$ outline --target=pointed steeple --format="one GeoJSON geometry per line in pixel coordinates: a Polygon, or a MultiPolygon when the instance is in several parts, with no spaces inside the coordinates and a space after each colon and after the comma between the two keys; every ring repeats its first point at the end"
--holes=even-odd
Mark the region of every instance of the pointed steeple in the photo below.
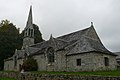
{"type": "Polygon", "coordinates": [[[23,46],[22,48],[24,49],[29,46],[34,44],[34,30],[33,26],[32,13],[32,6],[30,6],[30,10],[29,13],[28,18],[25,29],[24,28],[24,33],[23,46]]]}
{"type": "Polygon", "coordinates": [[[32,26],[33,22],[32,13],[32,6],[30,6],[30,9],[27,22],[26,27],[26,28],[30,27],[28,28],[34,28],[32,26]]]}
{"type": "Polygon", "coordinates": [[[24,37],[29,37],[27,36],[32,37],[34,37],[34,30],[33,26],[32,13],[32,6],[30,6],[30,10],[29,13],[28,18],[25,29],[23,30],[25,30],[24,35],[24,37]]]}

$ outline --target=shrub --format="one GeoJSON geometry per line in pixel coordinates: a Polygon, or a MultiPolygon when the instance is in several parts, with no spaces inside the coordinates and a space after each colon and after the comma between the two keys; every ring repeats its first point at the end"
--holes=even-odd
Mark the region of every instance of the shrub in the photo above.
{"type": "Polygon", "coordinates": [[[32,58],[28,58],[27,60],[24,60],[22,67],[23,70],[24,68],[24,71],[37,71],[38,69],[38,65],[36,60],[32,58]]]}

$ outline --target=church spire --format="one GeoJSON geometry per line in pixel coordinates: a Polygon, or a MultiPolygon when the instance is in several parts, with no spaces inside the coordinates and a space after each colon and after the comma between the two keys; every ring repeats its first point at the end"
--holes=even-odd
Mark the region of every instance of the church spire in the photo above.
{"type": "Polygon", "coordinates": [[[26,25],[24,35],[24,37],[34,37],[34,30],[33,26],[32,13],[32,6],[30,6],[30,9],[27,22],[26,25]]]}
{"type": "Polygon", "coordinates": [[[32,28],[33,21],[32,14],[32,6],[30,6],[30,9],[27,22],[26,27],[26,28],[30,27],[28,28],[32,28]]]}
{"type": "Polygon", "coordinates": [[[33,26],[32,13],[32,6],[30,6],[30,10],[29,13],[28,18],[25,29],[24,30],[24,34],[23,45],[23,49],[29,46],[34,44],[34,30],[33,26]]]}

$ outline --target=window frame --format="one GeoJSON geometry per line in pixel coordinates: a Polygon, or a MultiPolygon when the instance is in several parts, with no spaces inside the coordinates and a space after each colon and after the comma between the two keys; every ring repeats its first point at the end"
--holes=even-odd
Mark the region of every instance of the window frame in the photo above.
{"type": "Polygon", "coordinates": [[[109,58],[108,57],[104,57],[104,64],[105,66],[109,66],[109,58]]]}
{"type": "Polygon", "coordinates": [[[54,50],[52,47],[48,48],[47,53],[47,55],[48,63],[52,63],[56,61],[55,60],[54,50]]]}
{"type": "Polygon", "coordinates": [[[14,56],[14,67],[18,66],[17,65],[17,56],[14,56]]]}
{"type": "Polygon", "coordinates": [[[81,66],[81,58],[77,59],[76,60],[76,64],[77,66],[81,66]]]}

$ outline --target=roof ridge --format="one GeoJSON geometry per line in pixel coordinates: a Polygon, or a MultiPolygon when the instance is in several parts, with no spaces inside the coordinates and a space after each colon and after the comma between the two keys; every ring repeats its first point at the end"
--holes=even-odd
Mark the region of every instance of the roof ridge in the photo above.
{"type": "Polygon", "coordinates": [[[83,31],[87,30],[91,27],[86,28],[81,30],[80,30],[72,32],[69,33],[61,36],[55,38],[60,38],[66,36],[77,33],[83,31]]]}
{"type": "Polygon", "coordinates": [[[37,43],[30,46],[28,47],[33,47],[39,44],[41,44],[45,42],[46,42],[48,41],[44,41],[37,43]]]}

